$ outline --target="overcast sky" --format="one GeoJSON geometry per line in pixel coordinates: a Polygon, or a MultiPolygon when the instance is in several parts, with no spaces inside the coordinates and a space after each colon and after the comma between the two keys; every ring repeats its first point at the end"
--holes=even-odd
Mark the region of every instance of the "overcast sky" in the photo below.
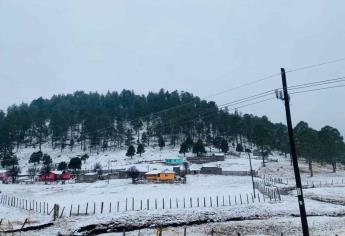
{"type": "MultiPolygon", "coordinates": [[[[253,1],[237,0],[191,0],[187,1],[131,0],[93,0],[0,0],[0,109],[6,110],[9,105],[28,102],[40,96],[48,98],[54,94],[71,93],[77,90],[105,92],[111,90],[133,89],[137,93],[145,94],[149,91],[156,91],[160,89],[189,91],[201,97],[207,96],[279,72],[281,66],[290,69],[345,57],[345,0],[306,1],[278,0],[253,1]]],[[[337,89],[292,96],[293,124],[305,119],[316,130],[326,124],[338,127],[345,135],[345,87],[337,89]]],[[[345,75],[345,61],[321,67],[287,74],[289,85],[332,78],[345,75]]],[[[261,83],[210,98],[220,104],[281,86],[281,80],[278,76],[261,83]]],[[[244,113],[265,114],[275,122],[285,122],[283,103],[276,100],[239,110],[244,113]]]]}

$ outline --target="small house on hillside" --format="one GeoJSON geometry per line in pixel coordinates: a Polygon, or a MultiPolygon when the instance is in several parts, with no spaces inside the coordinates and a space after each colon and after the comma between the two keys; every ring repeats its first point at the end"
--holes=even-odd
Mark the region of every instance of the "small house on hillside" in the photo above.
{"type": "Polygon", "coordinates": [[[149,181],[158,182],[170,182],[174,181],[176,177],[176,173],[172,171],[166,170],[162,171],[158,170],[155,170],[145,173],[145,179],[149,181]]]}
{"type": "Polygon", "coordinates": [[[98,177],[98,173],[94,172],[90,173],[86,173],[78,176],[77,182],[82,183],[92,183],[97,181],[98,177]]]}
{"type": "Polygon", "coordinates": [[[165,163],[168,165],[181,165],[183,162],[183,158],[179,157],[175,157],[173,158],[169,158],[165,159],[165,163]]]}
{"type": "Polygon", "coordinates": [[[50,171],[49,173],[42,175],[39,176],[39,181],[50,181],[50,182],[54,181],[63,180],[63,181],[70,180],[71,178],[71,173],[67,171],[50,171]]]}
{"type": "Polygon", "coordinates": [[[200,171],[201,174],[207,174],[222,175],[222,168],[218,167],[202,167],[200,171]]]}

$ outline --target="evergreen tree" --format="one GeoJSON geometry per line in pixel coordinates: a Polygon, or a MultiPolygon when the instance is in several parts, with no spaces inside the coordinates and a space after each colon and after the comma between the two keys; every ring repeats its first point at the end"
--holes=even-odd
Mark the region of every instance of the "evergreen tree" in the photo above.
{"type": "Polygon", "coordinates": [[[186,152],[187,154],[189,150],[189,149],[187,144],[188,143],[184,142],[180,145],[180,148],[179,153],[182,154],[183,153],[185,157],[186,152]]]}
{"type": "Polygon", "coordinates": [[[68,166],[69,169],[73,169],[75,172],[78,168],[80,171],[82,164],[81,159],[78,157],[73,157],[75,158],[71,158],[69,163],[68,166]]]}
{"type": "Polygon", "coordinates": [[[42,159],[43,153],[40,151],[36,152],[33,152],[30,157],[29,162],[30,163],[39,164],[42,159]]]}
{"type": "Polygon", "coordinates": [[[258,147],[260,148],[260,150],[262,157],[263,166],[265,166],[265,156],[266,158],[265,150],[265,146],[269,138],[268,136],[268,132],[266,128],[262,125],[257,125],[254,127],[253,134],[254,140],[253,140],[258,147]]]}
{"type": "Polygon", "coordinates": [[[144,145],[145,144],[149,145],[148,142],[148,137],[146,133],[147,132],[143,132],[142,134],[141,141],[144,145]]]}
{"type": "Polygon", "coordinates": [[[220,147],[223,153],[227,153],[229,151],[229,147],[228,142],[224,139],[222,139],[221,143],[221,147],[220,147]]]}
{"type": "Polygon", "coordinates": [[[59,171],[63,171],[67,169],[67,167],[68,167],[66,162],[63,161],[59,163],[57,168],[59,171]]]}
{"type": "Polygon", "coordinates": [[[131,157],[131,160],[132,158],[135,154],[135,149],[133,145],[130,145],[128,148],[126,155],[126,156],[131,157]]]}
{"type": "Polygon", "coordinates": [[[128,129],[126,133],[126,140],[125,142],[126,146],[131,146],[133,142],[134,138],[133,137],[132,130],[130,129],[128,129]]]}
{"type": "Polygon", "coordinates": [[[52,160],[50,156],[47,154],[43,154],[42,161],[44,165],[48,165],[52,164],[52,160]]]}
{"type": "Polygon", "coordinates": [[[218,149],[219,153],[221,149],[221,146],[223,138],[218,136],[214,139],[213,143],[214,147],[218,149]]]}
{"type": "Polygon", "coordinates": [[[238,143],[236,147],[236,151],[239,152],[243,152],[244,150],[244,149],[241,143],[238,143]]]}
{"type": "Polygon", "coordinates": [[[159,136],[158,143],[159,148],[160,146],[160,150],[164,149],[162,148],[165,147],[165,141],[162,136],[159,136]]]}
{"type": "Polygon", "coordinates": [[[137,149],[137,155],[138,153],[141,157],[141,154],[145,152],[145,149],[143,144],[141,143],[139,143],[137,149]]]}
{"type": "Polygon", "coordinates": [[[127,171],[127,174],[132,180],[133,185],[135,183],[137,178],[139,177],[139,173],[138,169],[134,166],[130,167],[127,171]]]}
{"type": "Polygon", "coordinates": [[[185,141],[186,146],[187,144],[188,150],[192,149],[192,148],[194,144],[193,139],[189,136],[188,136],[185,141]]]}
{"type": "Polygon", "coordinates": [[[319,140],[318,133],[317,131],[310,128],[306,122],[300,122],[294,129],[295,133],[295,137],[296,143],[297,154],[307,159],[308,161],[310,174],[311,178],[313,176],[312,161],[318,157],[320,149],[320,145],[319,140]]]}
{"type": "Polygon", "coordinates": [[[81,159],[84,163],[85,164],[87,159],[89,159],[89,155],[87,154],[83,154],[81,157],[81,159]]]}
{"type": "Polygon", "coordinates": [[[339,160],[343,154],[343,146],[344,148],[343,138],[340,134],[340,132],[335,128],[329,126],[325,126],[319,131],[318,136],[320,141],[321,147],[321,152],[322,156],[321,158],[327,162],[332,164],[333,170],[333,172],[336,172],[336,165],[339,160]]]}
{"type": "Polygon", "coordinates": [[[206,153],[206,151],[203,143],[201,139],[200,139],[194,144],[193,149],[193,153],[197,154],[197,156],[201,156],[202,154],[206,153]]]}

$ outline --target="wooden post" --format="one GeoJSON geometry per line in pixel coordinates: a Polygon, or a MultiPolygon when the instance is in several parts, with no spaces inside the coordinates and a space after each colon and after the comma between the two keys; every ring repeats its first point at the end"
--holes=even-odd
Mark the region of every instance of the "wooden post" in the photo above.
{"type": "Polygon", "coordinates": [[[96,202],[94,202],[93,213],[94,215],[96,212],[96,202]]]}
{"type": "Polygon", "coordinates": [[[142,200],[140,200],[140,210],[142,210],[142,200]]]}
{"type": "Polygon", "coordinates": [[[192,208],[192,197],[190,197],[190,208],[192,208]]]}
{"type": "Polygon", "coordinates": [[[199,197],[197,197],[197,206],[199,209],[199,197]]]}
{"type": "Polygon", "coordinates": [[[134,206],[135,202],[134,204],[134,198],[132,198],[132,211],[134,211],[135,205],[134,206]]]}
{"type": "Polygon", "coordinates": [[[177,197],[176,199],[176,204],[177,210],[179,207],[179,205],[177,197]]]}
{"type": "Polygon", "coordinates": [[[204,207],[206,207],[206,201],[204,196],[203,200],[204,204],[204,207]]]}
{"type": "Polygon", "coordinates": [[[219,203],[218,194],[216,197],[216,201],[217,207],[219,207],[219,203]]]}
{"type": "Polygon", "coordinates": [[[85,214],[88,215],[88,201],[86,204],[86,209],[85,214]]]}
{"type": "Polygon", "coordinates": [[[103,212],[104,202],[101,202],[101,214],[103,214],[103,212]]]}
{"type": "Polygon", "coordinates": [[[110,201],[109,206],[109,213],[111,213],[112,205],[110,201]]]}
{"type": "Polygon", "coordinates": [[[228,196],[229,206],[231,206],[231,198],[229,194],[228,196]]]}
{"type": "Polygon", "coordinates": [[[240,193],[240,200],[242,206],[242,198],[240,193]]]}
{"type": "Polygon", "coordinates": [[[170,210],[172,207],[172,202],[171,198],[169,199],[170,203],[170,210]]]}
{"type": "Polygon", "coordinates": [[[78,203],[77,212],[78,217],[80,214],[80,205],[78,203]]]}
{"type": "Polygon", "coordinates": [[[183,198],[183,205],[184,203],[183,207],[185,208],[185,198],[183,198]]]}
{"type": "Polygon", "coordinates": [[[212,198],[210,195],[210,207],[213,207],[212,198]]]}
{"type": "Polygon", "coordinates": [[[62,210],[59,218],[62,218],[65,208],[64,206],[62,210]]]}
{"type": "Polygon", "coordinates": [[[71,217],[72,215],[72,205],[71,203],[70,212],[69,216],[71,217]]]}
{"type": "Polygon", "coordinates": [[[157,209],[157,199],[155,199],[155,209],[157,209]]]}
{"type": "Polygon", "coordinates": [[[117,201],[117,212],[119,212],[119,201],[117,201]]]}
{"type": "Polygon", "coordinates": [[[163,197],[162,202],[162,206],[164,210],[165,208],[165,201],[163,197]]]}
{"type": "Polygon", "coordinates": [[[128,199],[126,198],[125,211],[129,210],[128,209],[128,199]]]}

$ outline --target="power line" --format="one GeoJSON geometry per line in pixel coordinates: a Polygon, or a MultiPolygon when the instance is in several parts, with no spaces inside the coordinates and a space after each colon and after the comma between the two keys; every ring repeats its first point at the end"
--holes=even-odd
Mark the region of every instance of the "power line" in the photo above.
{"type": "Polygon", "coordinates": [[[302,88],[309,87],[318,86],[328,84],[337,83],[345,81],[345,76],[341,77],[340,77],[332,79],[318,81],[309,83],[301,84],[290,86],[288,88],[289,90],[293,90],[302,88]]]}
{"type": "Polygon", "coordinates": [[[323,62],[315,64],[308,65],[306,66],[298,67],[294,69],[287,70],[286,73],[290,73],[298,71],[301,71],[314,68],[319,67],[330,64],[332,64],[340,62],[345,61],[345,57],[340,58],[336,59],[323,62]]]}
{"type": "Polygon", "coordinates": [[[314,89],[306,90],[302,91],[298,91],[290,93],[291,94],[297,94],[316,91],[326,90],[330,89],[335,88],[345,87],[345,84],[341,84],[343,85],[331,86],[322,88],[314,89]]]}

